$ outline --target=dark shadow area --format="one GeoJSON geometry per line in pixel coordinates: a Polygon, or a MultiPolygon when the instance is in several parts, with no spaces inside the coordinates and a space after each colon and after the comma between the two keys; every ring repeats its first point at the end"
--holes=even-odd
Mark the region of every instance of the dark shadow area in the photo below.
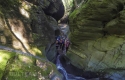
{"type": "Polygon", "coordinates": [[[62,3],[59,7],[59,9],[56,13],[52,14],[52,18],[53,17],[58,21],[59,20],[63,17],[65,10],[64,9],[64,5],[62,3]]]}
{"type": "Polygon", "coordinates": [[[61,0],[58,1],[61,1],[59,5],[58,3],[59,6],[59,8],[58,8],[54,5],[57,4],[56,2],[50,1],[50,5],[47,7],[43,9],[44,13],[47,15],[52,16],[55,20],[56,18],[56,21],[60,20],[63,16],[65,11],[64,6],[65,5],[63,5],[61,0]],[[54,8],[58,11],[53,13],[52,14],[52,9],[54,8]]]}
{"type": "Polygon", "coordinates": [[[60,30],[58,29],[56,30],[55,31],[55,36],[59,36],[60,34],[60,30]]]}
{"type": "Polygon", "coordinates": [[[25,1],[35,4],[33,5],[38,5],[39,4],[37,0],[25,0],[25,1]]]}
{"type": "Polygon", "coordinates": [[[67,73],[72,74],[76,76],[82,77],[87,79],[98,78],[99,76],[97,72],[87,71],[82,70],[84,69],[80,69],[71,64],[69,59],[64,55],[61,55],[60,57],[60,61],[62,65],[65,69],[67,72],[67,73]]]}

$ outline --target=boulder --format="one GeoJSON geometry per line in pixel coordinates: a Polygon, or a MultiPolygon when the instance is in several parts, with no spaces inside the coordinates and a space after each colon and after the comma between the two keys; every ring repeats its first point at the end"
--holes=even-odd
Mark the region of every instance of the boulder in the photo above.
{"type": "MultiPolygon", "coordinates": [[[[124,13],[124,4],[125,0],[101,0],[88,0],[78,8],[73,11],[70,15],[69,17],[70,35],[71,44],[70,49],[67,54],[67,58],[68,56],[72,63],[72,64],[84,70],[95,71],[104,71],[107,69],[113,70],[113,69],[117,70],[113,73],[120,70],[122,67],[123,73],[125,68],[124,65],[125,65],[124,62],[124,53],[125,53],[123,48],[125,44],[125,29],[124,24],[125,26],[125,21],[124,19],[125,17],[123,13],[124,13]]],[[[124,75],[124,74],[125,73],[121,74],[124,75]]]]}

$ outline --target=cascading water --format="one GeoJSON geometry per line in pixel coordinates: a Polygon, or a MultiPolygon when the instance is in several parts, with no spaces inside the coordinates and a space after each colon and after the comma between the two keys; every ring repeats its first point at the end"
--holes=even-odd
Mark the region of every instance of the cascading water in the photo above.
{"type": "Polygon", "coordinates": [[[60,73],[62,73],[64,77],[63,80],[87,80],[83,78],[82,77],[78,77],[71,74],[68,74],[64,68],[63,67],[61,63],[59,58],[60,56],[59,54],[57,57],[56,63],[57,69],[58,69],[60,73]]]}

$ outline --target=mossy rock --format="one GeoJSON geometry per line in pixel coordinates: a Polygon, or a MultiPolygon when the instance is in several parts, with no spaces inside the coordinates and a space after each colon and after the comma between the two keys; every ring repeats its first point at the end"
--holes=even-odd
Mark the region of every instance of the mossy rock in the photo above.
{"type": "Polygon", "coordinates": [[[8,62],[11,58],[11,57],[15,56],[15,53],[2,50],[0,50],[0,79],[1,79],[4,73],[6,66],[8,62]]]}
{"type": "Polygon", "coordinates": [[[0,56],[1,61],[0,59],[1,62],[0,62],[2,65],[0,67],[0,79],[5,80],[3,79],[16,80],[14,79],[23,80],[37,80],[41,78],[41,79],[45,79],[48,80],[52,77],[56,75],[57,76],[61,76],[61,74],[57,71],[56,67],[53,63],[49,62],[45,59],[42,60],[38,59],[35,58],[31,56],[31,57],[27,55],[23,55],[16,53],[11,52],[3,50],[0,50],[1,58],[0,56]]]}

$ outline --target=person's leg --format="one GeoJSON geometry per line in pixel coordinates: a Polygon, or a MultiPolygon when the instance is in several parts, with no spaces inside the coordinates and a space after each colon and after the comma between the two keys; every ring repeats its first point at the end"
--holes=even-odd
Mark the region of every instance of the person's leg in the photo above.
{"type": "Polygon", "coordinates": [[[61,43],[59,43],[59,50],[61,46],[61,43]]]}
{"type": "Polygon", "coordinates": [[[66,48],[66,53],[67,51],[67,46],[66,48]]]}
{"type": "Polygon", "coordinates": [[[69,47],[66,47],[66,52],[67,52],[69,47]]]}
{"type": "Polygon", "coordinates": [[[57,51],[58,49],[58,47],[60,46],[56,46],[57,51]]]}
{"type": "Polygon", "coordinates": [[[62,48],[63,44],[61,42],[61,46],[60,48],[62,51],[62,48]]]}
{"type": "Polygon", "coordinates": [[[64,52],[64,44],[62,44],[62,49],[64,52]]]}

